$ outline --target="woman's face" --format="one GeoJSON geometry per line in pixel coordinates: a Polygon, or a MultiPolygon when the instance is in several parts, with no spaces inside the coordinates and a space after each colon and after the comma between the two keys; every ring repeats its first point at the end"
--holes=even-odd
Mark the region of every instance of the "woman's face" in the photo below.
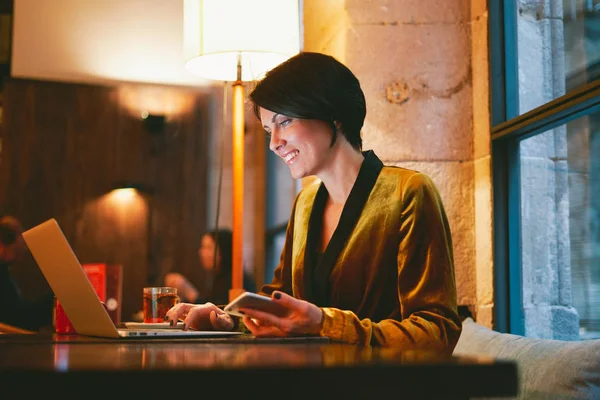
{"type": "Polygon", "coordinates": [[[279,114],[260,107],[260,114],[263,127],[270,136],[270,149],[284,160],[289,168],[293,178],[298,179],[312,175],[317,175],[325,167],[331,151],[330,145],[332,140],[332,133],[330,125],[320,120],[298,119],[279,114]]]}
{"type": "MultiPolygon", "coordinates": [[[[198,252],[200,259],[202,265],[205,270],[209,271],[214,268],[213,261],[215,245],[214,239],[209,235],[204,235],[201,240],[201,244],[198,252]]],[[[221,261],[221,256],[219,251],[217,251],[217,265],[220,265],[221,261]]]]}

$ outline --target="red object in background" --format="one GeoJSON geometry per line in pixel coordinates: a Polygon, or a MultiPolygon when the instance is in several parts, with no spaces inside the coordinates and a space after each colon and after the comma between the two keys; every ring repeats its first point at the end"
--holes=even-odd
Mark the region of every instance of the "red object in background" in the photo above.
{"type": "MultiPolygon", "coordinates": [[[[94,288],[99,298],[102,302],[106,303],[107,285],[107,269],[111,269],[112,269],[112,265],[108,268],[106,264],[84,264],[82,266],[90,282],[94,288]]],[[[54,317],[55,327],[55,332],[61,334],[75,334],[76,330],[71,323],[58,299],[55,299],[55,313],[54,317]]],[[[120,266],[116,266],[120,271],[120,266]]],[[[111,314],[108,308],[107,306],[107,311],[111,314]]],[[[110,317],[114,320],[113,315],[110,317]]],[[[112,279],[110,281],[112,284],[112,279]]]]}
{"type": "Polygon", "coordinates": [[[59,301],[55,297],[54,312],[54,318],[55,332],[59,334],[75,334],[76,332],[75,328],[72,325],[59,301]]]}
{"type": "Polygon", "coordinates": [[[102,302],[106,302],[106,279],[107,277],[106,264],[83,264],[82,266],[90,282],[94,288],[98,296],[102,302]]]}

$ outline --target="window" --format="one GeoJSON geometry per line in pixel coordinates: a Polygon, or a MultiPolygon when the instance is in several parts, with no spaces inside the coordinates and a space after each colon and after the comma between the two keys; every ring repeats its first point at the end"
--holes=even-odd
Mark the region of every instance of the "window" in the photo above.
{"type": "Polygon", "coordinates": [[[600,337],[600,0],[505,0],[489,2],[492,117],[492,147],[494,196],[496,329],[534,337],[574,340],[600,337]]]}

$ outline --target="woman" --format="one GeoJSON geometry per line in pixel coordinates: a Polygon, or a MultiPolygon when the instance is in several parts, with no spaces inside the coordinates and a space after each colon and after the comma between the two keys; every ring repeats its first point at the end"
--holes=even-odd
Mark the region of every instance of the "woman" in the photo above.
{"type": "MultiPolygon", "coordinates": [[[[185,302],[198,304],[202,304],[208,301],[215,303],[225,305],[228,301],[229,291],[231,287],[232,279],[232,232],[228,229],[218,229],[218,230],[205,233],[202,237],[198,253],[200,263],[205,272],[205,276],[212,281],[209,291],[203,295],[199,289],[189,280],[183,275],[179,273],[169,273],[165,275],[164,284],[167,286],[176,287],[180,296],[185,302]],[[215,246],[217,247],[215,255],[215,246]]],[[[255,286],[251,278],[244,272],[244,289],[250,291],[255,291],[255,286]]]]}
{"type": "MultiPolygon", "coordinates": [[[[245,308],[244,326],[255,336],[321,335],[339,341],[364,345],[393,346],[405,349],[427,349],[451,353],[462,330],[457,310],[451,232],[439,193],[430,178],[416,171],[383,165],[373,151],[363,151],[360,133],[366,113],[365,99],[358,80],[349,69],[332,57],[317,53],[303,52],[272,69],[250,94],[256,114],[270,138],[270,149],[285,161],[294,179],[315,175],[320,182],[306,187],[297,195],[287,228],[285,245],[272,282],[259,290],[288,309],[288,314],[282,318],[245,308]]],[[[186,327],[197,329],[234,330],[236,321],[211,303],[203,305],[179,304],[166,314],[172,322],[184,316],[186,327]]]]}

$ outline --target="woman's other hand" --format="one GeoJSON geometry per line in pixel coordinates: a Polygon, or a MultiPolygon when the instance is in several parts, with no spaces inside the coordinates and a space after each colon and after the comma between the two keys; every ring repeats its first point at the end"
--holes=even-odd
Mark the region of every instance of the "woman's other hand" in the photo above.
{"type": "Polygon", "coordinates": [[[201,305],[186,303],[179,303],[167,311],[165,321],[169,321],[172,327],[178,320],[182,320],[184,324],[184,330],[190,329],[202,331],[230,331],[234,328],[234,323],[231,317],[225,312],[212,303],[209,302],[201,305]]]}
{"type": "Polygon", "coordinates": [[[309,335],[318,335],[320,331],[323,319],[323,313],[321,309],[315,305],[306,301],[297,299],[282,292],[275,291],[272,296],[273,300],[289,310],[285,317],[278,317],[272,314],[253,309],[245,308],[239,309],[246,314],[242,321],[255,337],[279,337],[309,335]]]}

